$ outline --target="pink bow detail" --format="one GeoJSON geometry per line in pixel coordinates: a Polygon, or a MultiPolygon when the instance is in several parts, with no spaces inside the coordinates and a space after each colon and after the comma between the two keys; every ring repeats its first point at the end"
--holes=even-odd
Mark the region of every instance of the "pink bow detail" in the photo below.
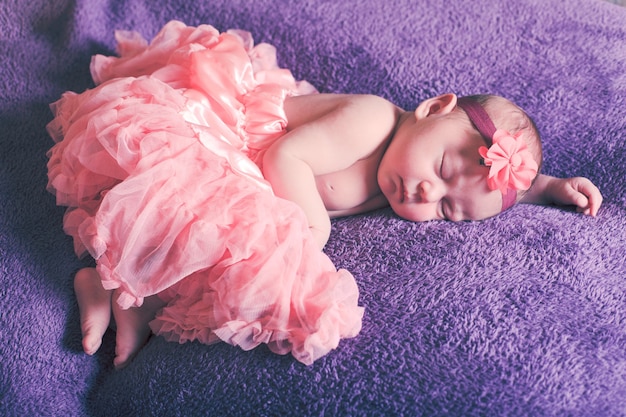
{"type": "Polygon", "coordinates": [[[501,129],[497,129],[493,135],[492,140],[492,144],[490,148],[483,146],[479,148],[479,152],[484,160],[484,165],[490,167],[487,181],[490,189],[493,190],[498,189],[505,195],[508,189],[521,190],[525,190],[529,189],[538,171],[538,165],[534,159],[525,142],[521,137],[520,132],[513,136],[508,131],[501,129]]]}

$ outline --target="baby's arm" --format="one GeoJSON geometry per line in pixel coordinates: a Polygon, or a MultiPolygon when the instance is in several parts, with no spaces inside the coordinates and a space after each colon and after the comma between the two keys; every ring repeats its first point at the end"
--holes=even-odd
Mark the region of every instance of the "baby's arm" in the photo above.
{"type": "Polygon", "coordinates": [[[522,199],[521,202],[526,203],[546,205],[553,204],[567,206],[567,205],[576,206],[577,211],[595,217],[602,203],[603,198],[598,188],[588,179],[583,177],[559,178],[543,175],[539,175],[532,187],[522,199]]]}
{"type": "Polygon", "coordinates": [[[278,142],[269,148],[264,157],[263,168],[265,178],[271,183],[273,191],[277,196],[297,203],[304,211],[308,221],[309,227],[319,247],[323,248],[329,237],[331,228],[330,219],[320,195],[317,190],[314,172],[306,160],[291,152],[288,146],[281,146],[278,142]]]}

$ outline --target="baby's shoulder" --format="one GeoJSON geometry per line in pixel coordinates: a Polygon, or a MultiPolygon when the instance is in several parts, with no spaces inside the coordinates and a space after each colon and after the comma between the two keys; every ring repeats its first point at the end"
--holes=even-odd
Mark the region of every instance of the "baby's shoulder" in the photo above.
{"type": "Polygon", "coordinates": [[[290,97],[285,101],[285,110],[290,127],[295,127],[323,119],[337,121],[342,119],[347,122],[359,122],[369,124],[394,121],[399,116],[398,107],[382,97],[368,94],[315,94],[311,95],[290,97]]]}
{"type": "Polygon", "coordinates": [[[398,115],[400,109],[395,105],[389,101],[379,96],[367,94],[359,94],[357,95],[349,95],[346,99],[346,108],[353,108],[353,111],[357,111],[362,117],[375,120],[375,121],[381,118],[390,119],[395,119],[398,115]]]}
{"type": "Polygon", "coordinates": [[[344,110],[344,116],[356,135],[362,136],[373,136],[373,139],[384,140],[394,131],[398,121],[402,112],[396,105],[381,97],[373,95],[356,95],[351,97],[344,110]]]}
{"type": "Polygon", "coordinates": [[[288,122],[287,131],[291,133],[292,138],[296,135],[300,137],[313,138],[318,144],[322,137],[327,137],[333,142],[353,151],[357,158],[372,152],[388,139],[394,131],[401,112],[399,108],[383,98],[372,95],[366,95],[315,94],[315,95],[294,97],[285,101],[285,110],[288,122]]]}

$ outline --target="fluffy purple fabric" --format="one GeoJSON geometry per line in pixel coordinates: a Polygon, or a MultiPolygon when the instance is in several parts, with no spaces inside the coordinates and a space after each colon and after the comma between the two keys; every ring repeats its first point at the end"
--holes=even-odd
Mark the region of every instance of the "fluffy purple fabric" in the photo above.
{"type": "Polygon", "coordinates": [[[0,415],[511,415],[626,416],[626,194],[623,189],[626,177],[626,9],[598,0],[495,0],[283,1],[253,1],[120,0],[108,1],[36,0],[6,4],[0,10],[2,24],[0,202],[0,415]],[[44,129],[51,116],[47,106],[66,90],[81,91],[91,86],[88,69],[91,54],[112,53],[114,28],[137,30],[150,38],[171,18],[193,25],[208,22],[219,29],[242,28],[277,46],[281,64],[325,92],[374,93],[409,109],[430,96],[451,91],[461,95],[489,92],[509,97],[534,116],[544,139],[544,173],[560,176],[586,175],[600,186],[606,199],[597,219],[549,207],[518,206],[493,219],[475,223],[408,223],[385,210],[335,221],[327,252],[337,265],[355,273],[366,309],[362,333],[310,367],[260,348],[247,353],[226,345],[172,344],[153,337],[130,366],[119,373],[112,369],[113,335],[107,333],[102,350],[93,357],[81,353],[78,314],[72,288],[72,273],[90,261],[75,260],[70,240],[61,232],[62,211],[46,191],[46,151],[52,144],[44,129]]]}

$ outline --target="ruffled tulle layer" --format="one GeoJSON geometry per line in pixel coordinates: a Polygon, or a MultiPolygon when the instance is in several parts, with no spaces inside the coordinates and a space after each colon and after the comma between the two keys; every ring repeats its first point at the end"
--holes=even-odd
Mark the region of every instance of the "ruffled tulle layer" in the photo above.
{"type": "Polygon", "coordinates": [[[135,33],[118,32],[120,57],[94,57],[91,69],[97,87],[79,94],[68,92],[52,106],[56,118],[47,127],[56,144],[49,152],[49,188],[56,196],[58,204],[68,206],[63,229],[74,238],[76,254],[88,252],[94,257],[105,289],[121,289],[117,302],[124,308],[141,305],[144,297],[159,293],[168,303],[151,324],[153,331],[171,341],[212,343],[220,340],[249,349],[265,342],[275,353],[291,353],[307,365],[337,346],[340,338],[353,337],[359,332],[363,310],[358,305],[358,288],[350,272],[336,269],[330,260],[317,249],[302,211],[294,204],[274,196],[258,165],[264,150],[285,132],[286,121],[282,106],[286,96],[313,92],[309,84],[296,82],[289,71],[277,67],[273,47],[263,44],[255,46],[246,32],[220,33],[210,26],[188,27],[179,22],[170,22],[150,44],[135,33]]]}

